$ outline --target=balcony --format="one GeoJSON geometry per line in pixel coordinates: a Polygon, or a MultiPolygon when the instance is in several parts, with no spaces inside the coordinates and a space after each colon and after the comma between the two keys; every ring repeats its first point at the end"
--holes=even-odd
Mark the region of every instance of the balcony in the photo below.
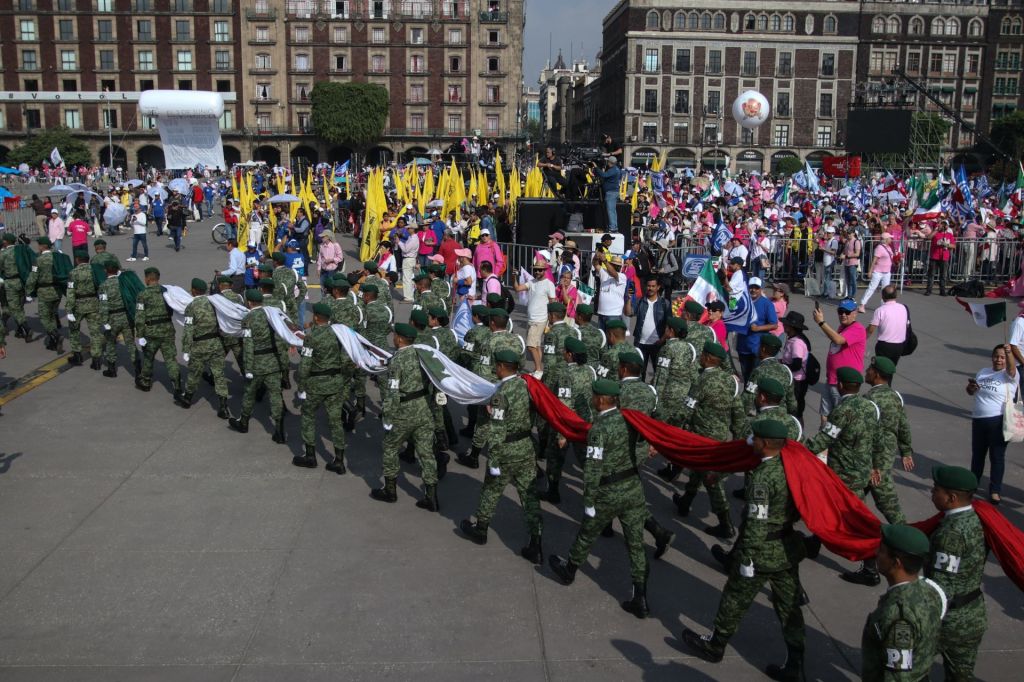
{"type": "Polygon", "coordinates": [[[247,20],[254,21],[275,21],[277,17],[277,12],[276,8],[269,8],[267,9],[247,9],[245,15],[247,20]]]}
{"type": "Polygon", "coordinates": [[[503,49],[508,47],[508,43],[499,42],[495,43],[488,42],[481,45],[480,47],[483,49],[503,49]]]}
{"type": "Polygon", "coordinates": [[[425,69],[408,69],[404,72],[406,76],[421,77],[428,75],[430,73],[425,69]]]}
{"type": "Polygon", "coordinates": [[[464,106],[469,104],[464,98],[460,97],[449,97],[445,100],[444,104],[451,106],[464,106]]]}
{"type": "Polygon", "coordinates": [[[312,66],[301,67],[297,66],[293,66],[287,71],[293,75],[311,75],[314,71],[312,66]]]}
{"type": "Polygon", "coordinates": [[[233,67],[229,64],[215,64],[212,70],[217,73],[232,72],[234,71],[233,67]]]}
{"type": "Polygon", "coordinates": [[[351,75],[353,71],[349,68],[331,68],[329,72],[332,75],[351,75]]]}
{"type": "Polygon", "coordinates": [[[479,21],[482,23],[508,23],[508,13],[501,11],[483,11],[479,13],[479,21]]]}
{"type": "Polygon", "coordinates": [[[507,105],[507,102],[503,100],[482,100],[478,101],[478,105],[484,107],[503,107],[507,105]]]}
{"type": "Polygon", "coordinates": [[[249,75],[258,76],[272,76],[277,74],[277,69],[273,68],[251,68],[247,71],[249,75]]]}
{"type": "Polygon", "coordinates": [[[280,102],[277,97],[271,95],[265,98],[252,98],[249,100],[251,104],[255,105],[266,104],[276,104],[280,102]]]}
{"type": "Polygon", "coordinates": [[[445,70],[443,74],[447,77],[467,77],[469,74],[465,71],[457,71],[445,70]]]}
{"type": "Polygon", "coordinates": [[[479,71],[479,76],[483,78],[503,78],[508,76],[507,72],[499,71],[479,71]]]}
{"type": "Polygon", "coordinates": [[[249,39],[247,43],[251,46],[272,46],[276,44],[276,39],[271,38],[261,39],[249,39]]]}

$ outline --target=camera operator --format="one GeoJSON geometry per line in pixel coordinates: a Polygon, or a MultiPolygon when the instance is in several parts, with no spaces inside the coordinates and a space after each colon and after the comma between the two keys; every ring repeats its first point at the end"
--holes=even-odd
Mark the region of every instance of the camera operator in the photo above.
{"type": "Polygon", "coordinates": [[[618,232],[617,213],[617,204],[619,197],[622,171],[618,168],[618,159],[614,156],[606,156],[604,160],[604,169],[599,169],[596,164],[593,164],[595,175],[600,178],[603,198],[606,209],[608,222],[607,232],[618,232]]]}
{"type": "Polygon", "coordinates": [[[563,167],[560,159],[556,156],[554,148],[550,146],[545,149],[545,156],[537,164],[541,169],[546,184],[557,197],[563,197],[563,193],[564,179],[562,175],[562,171],[563,167]]]}
{"type": "Polygon", "coordinates": [[[621,144],[617,142],[615,142],[610,134],[604,133],[603,135],[602,146],[606,155],[610,155],[616,157],[620,166],[622,165],[623,151],[621,144]]]}

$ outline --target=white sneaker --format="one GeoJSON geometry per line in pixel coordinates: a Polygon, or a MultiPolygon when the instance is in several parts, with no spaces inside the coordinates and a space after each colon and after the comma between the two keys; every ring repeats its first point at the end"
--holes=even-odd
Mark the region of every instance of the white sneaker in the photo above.
{"type": "Polygon", "coordinates": [[[535,371],[531,374],[534,378],[539,380],[543,378],[543,371],[535,371]]]}
{"type": "Polygon", "coordinates": [[[134,262],[138,259],[134,258],[131,257],[126,259],[127,262],[134,262]]]}
{"type": "Polygon", "coordinates": [[[149,260],[148,256],[146,256],[141,260],[145,261],[149,261],[149,260]]]}

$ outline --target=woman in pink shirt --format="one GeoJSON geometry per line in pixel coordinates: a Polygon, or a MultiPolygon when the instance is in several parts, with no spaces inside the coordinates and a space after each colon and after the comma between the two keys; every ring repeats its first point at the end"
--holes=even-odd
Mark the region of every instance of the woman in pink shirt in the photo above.
{"type": "Polygon", "coordinates": [[[771,331],[775,335],[781,337],[785,334],[784,326],[781,320],[787,315],[789,301],[788,292],[788,287],[782,283],[775,283],[773,286],[772,302],[779,322],[775,330],[771,331]]]}
{"type": "Polygon", "coordinates": [[[573,284],[572,272],[569,270],[564,270],[556,288],[556,299],[566,306],[566,320],[574,320],[576,309],[578,302],[578,292],[576,288],[573,284]]]}
{"type": "Polygon", "coordinates": [[[711,301],[706,305],[707,319],[704,324],[712,329],[715,334],[717,342],[724,348],[726,352],[729,352],[729,347],[727,343],[727,330],[723,319],[725,308],[725,304],[721,301],[711,301]]]}
{"type": "Polygon", "coordinates": [[[780,324],[785,328],[786,340],[778,361],[790,369],[793,375],[795,397],[797,404],[797,411],[795,415],[802,425],[806,395],[808,388],[806,370],[806,365],[810,350],[810,344],[804,333],[807,329],[802,313],[792,312],[780,319],[780,324]]]}
{"type": "Polygon", "coordinates": [[[88,246],[88,238],[91,231],[91,227],[83,218],[81,212],[76,212],[74,220],[72,220],[67,229],[70,234],[71,239],[72,249],[88,246]]]}
{"type": "Polygon", "coordinates": [[[436,246],[436,236],[433,231],[425,223],[421,223],[416,234],[419,240],[418,259],[421,267],[425,268],[429,265],[430,258],[433,254],[436,246]]]}
{"type": "Polygon", "coordinates": [[[505,272],[505,262],[504,257],[499,245],[491,239],[490,231],[485,228],[480,234],[480,241],[476,246],[474,250],[473,262],[480,279],[484,279],[484,273],[481,272],[480,265],[485,261],[491,263],[493,273],[499,277],[505,272]]]}
{"type": "Polygon", "coordinates": [[[866,291],[860,301],[859,312],[865,312],[865,306],[878,288],[888,286],[891,280],[891,274],[895,255],[892,248],[892,235],[884,231],[881,235],[882,241],[874,249],[872,260],[867,272],[870,282],[866,291]]]}

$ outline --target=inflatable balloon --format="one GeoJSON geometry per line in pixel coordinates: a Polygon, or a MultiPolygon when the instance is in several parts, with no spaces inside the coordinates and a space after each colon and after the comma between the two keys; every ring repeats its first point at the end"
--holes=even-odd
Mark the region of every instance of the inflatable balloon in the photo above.
{"type": "Polygon", "coordinates": [[[112,227],[117,226],[124,222],[128,214],[128,210],[120,203],[111,203],[106,209],[103,215],[103,218],[106,225],[112,227]]]}
{"type": "Polygon", "coordinates": [[[768,101],[760,92],[749,90],[740,94],[733,104],[732,113],[735,120],[743,127],[751,129],[759,127],[768,119],[770,112],[770,106],[768,101]]]}

